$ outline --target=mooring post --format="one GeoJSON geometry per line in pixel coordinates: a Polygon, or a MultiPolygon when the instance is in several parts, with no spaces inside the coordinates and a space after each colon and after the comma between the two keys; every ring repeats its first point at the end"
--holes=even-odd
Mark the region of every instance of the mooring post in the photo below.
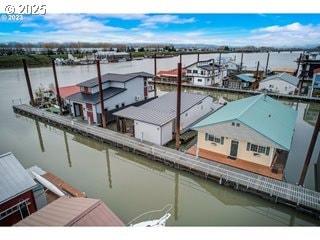
{"type": "Polygon", "coordinates": [[[154,97],[158,96],[157,95],[156,90],[156,85],[157,71],[157,54],[154,54],[154,97]]]}
{"type": "Polygon", "coordinates": [[[32,106],[35,106],[35,103],[32,90],[31,83],[29,75],[27,66],[26,61],[25,59],[22,59],[24,70],[25,75],[28,88],[29,95],[30,99],[30,102],[32,106]]]}
{"type": "Polygon", "coordinates": [[[63,115],[62,104],[61,98],[60,91],[58,83],[56,71],[55,64],[55,60],[52,60],[52,63],[54,78],[57,94],[57,98],[58,104],[59,105],[60,115],[63,115]]]}
{"type": "Polygon", "coordinates": [[[270,53],[268,52],[266,65],[265,72],[265,76],[267,76],[268,70],[269,61],[270,53]]]}
{"type": "Polygon", "coordinates": [[[320,125],[320,113],[318,113],[317,121],[314,129],[313,133],[308,150],[306,158],[304,164],[301,174],[300,179],[298,185],[303,186],[304,181],[308,168],[312,155],[314,148],[314,147],[316,143],[319,131],[320,125]]]}
{"type": "Polygon", "coordinates": [[[97,65],[97,70],[99,85],[99,89],[100,103],[101,107],[102,123],[102,127],[105,128],[106,128],[106,119],[104,107],[104,99],[103,94],[102,83],[100,67],[100,62],[98,59],[96,63],[97,65]]]}
{"type": "Polygon", "coordinates": [[[179,150],[180,146],[180,120],[181,102],[181,63],[178,63],[178,71],[177,88],[177,96],[176,113],[176,119],[175,124],[176,130],[175,128],[176,136],[176,149],[179,150]]]}

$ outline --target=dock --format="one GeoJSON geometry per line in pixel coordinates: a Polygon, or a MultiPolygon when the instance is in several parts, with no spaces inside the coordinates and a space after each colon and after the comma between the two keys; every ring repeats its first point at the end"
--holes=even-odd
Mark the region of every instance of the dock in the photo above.
{"type": "Polygon", "coordinates": [[[141,155],[145,156],[151,160],[157,161],[180,170],[189,172],[206,179],[217,181],[218,183],[235,189],[241,191],[255,194],[265,199],[290,206],[304,213],[320,219],[320,193],[306,188],[253,173],[202,158],[190,155],[184,152],[179,151],[162,146],[139,140],[117,132],[95,126],[73,121],[69,118],[45,111],[28,105],[22,104],[13,106],[14,112],[27,116],[68,131],[78,133],[104,143],[141,155]]]}
{"type": "MultiPolygon", "coordinates": [[[[207,91],[210,90],[219,91],[227,93],[234,93],[250,95],[255,95],[263,93],[258,91],[251,90],[233,89],[220,87],[212,86],[203,86],[197,85],[187,84],[183,83],[185,84],[181,84],[182,87],[187,88],[199,90],[203,90],[207,91]]],[[[316,97],[303,96],[295,95],[291,95],[276,93],[272,93],[268,92],[267,95],[269,96],[277,99],[301,101],[306,102],[313,102],[320,103],[320,98],[316,97]]],[[[156,81],[156,85],[171,86],[177,87],[176,86],[178,85],[174,82],[173,82],[156,81]]],[[[152,83],[150,80],[149,84],[153,84],[153,80],[152,83]]]]}

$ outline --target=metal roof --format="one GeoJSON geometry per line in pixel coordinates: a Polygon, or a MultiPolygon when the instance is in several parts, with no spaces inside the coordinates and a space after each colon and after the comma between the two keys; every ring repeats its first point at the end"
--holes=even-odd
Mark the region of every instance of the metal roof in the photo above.
{"type": "Polygon", "coordinates": [[[286,150],[290,150],[291,142],[294,131],[297,114],[297,112],[291,108],[263,94],[262,94],[247,98],[246,98],[229,103],[220,109],[201,121],[192,128],[197,130],[202,128],[208,126],[234,120],[238,120],[265,137],[278,144],[286,150]]]}
{"type": "Polygon", "coordinates": [[[30,177],[28,173],[14,155],[10,152],[5,154],[0,155],[0,204],[1,204],[12,198],[17,196],[33,188],[37,183],[30,177]]]}
{"type": "Polygon", "coordinates": [[[272,80],[277,80],[277,79],[285,81],[295,86],[297,86],[299,82],[299,78],[293,76],[285,72],[283,73],[268,77],[260,82],[264,82],[272,80]]]}
{"type": "Polygon", "coordinates": [[[61,197],[19,222],[14,226],[125,226],[123,222],[100,200],[96,199],[86,198],[65,197],[61,197]]]}
{"type": "MultiPolygon", "coordinates": [[[[124,82],[128,81],[137,77],[145,77],[150,78],[154,77],[154,75],[144,72],[134,72],[136,73],[122,74],[108,73],[101,76],[102,83],[110,81],[113,82],[124,82]]],[[[98,78],[96,77],[85,81],[78,84],[76,85],[82,87],[87,87],[91,88],[98,85],[98,78]]]]}
{"type": "Polygon", "coordinates": [[[237,74],[239,75],[235,75],[235,76],[243,81],[247,82],[251,82],[251,83],[255,81],[255,79],[245,74],[237,74]]]}
{"type": "MultiPolygon", "coordinates": [[[[172,120],[176,117],[176,92],[170,92],[138,107],[129,107],[112,114],[118,116],[141,121],[161,126],[167,123],[172,120]]],[[[181,92],[181,109],[180,113],[182,113],[199,103],[203,100],[209,96],[200,94],[181,92]]]]}
{"type": "MultiPolygon", "coordinates": [[[[94,94],[88,94],[80,92],[78,92],[66,98],[73,101],[87,103],[96,104],[100,103],[100,99],[99,92],[98,92],[94,94]]],[[[110,87],[104,90],[103,89],[103,94],[104,100],[111,98],[116,95],[127,90],[126,88],[122,88],[110,87]]]]}

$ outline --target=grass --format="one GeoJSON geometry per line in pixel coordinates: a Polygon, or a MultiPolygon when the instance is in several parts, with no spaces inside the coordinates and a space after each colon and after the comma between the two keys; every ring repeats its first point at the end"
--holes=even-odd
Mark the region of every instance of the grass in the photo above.
{"type": "Polygon", "coordinates": [[[33,54],[31,55],[18,55],[4,56],[0,56],[0,69],[13,68],[18,68],[23,67],[22,63],[22,59],[26,59],[27,65],[30,67],[35,67],[50,66],[53,59],[58,58],[62,58],[66,59],[68,55],[64,54],[52,55],[41,55],[33,54]]]}

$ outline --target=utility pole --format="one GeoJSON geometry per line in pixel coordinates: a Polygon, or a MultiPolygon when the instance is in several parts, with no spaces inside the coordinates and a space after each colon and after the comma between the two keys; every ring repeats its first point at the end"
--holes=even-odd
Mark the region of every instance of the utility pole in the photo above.
{"type": "Polygon", "coordinates": [[[99,90],[100,102],[101,107],[102,123],[102,127],[105,128],[106,128],[106,119],[104,107],[104,99],[103,94],[102,83],[100,67],[100,62],[101,61],[97,60],[97,70],[99,86],[99,90]]]}
{"type": "Polygon", "coordinates": [[[180,120],[181,102],[181,63],[178,63],[178,71],[177,88],[177,97],[176,114],[175,128],[176,140],[176,149],[179,150],[180,148],[180,120]]]}
{"type": "Polygon", "coordinates": [[[60,91],[58,83],[56,71],[55,64],[55,60],[52,60],[52,64],[54,77],[55,85],[57,93],[57,99],[59,107],[60,113],[60,115],[63,115],[62,106],[63,108],[61,98],[60,91]]]}
{"type": "Polygon", "coordinates": [[[30,99],[30,102],[32,106],[35,106],[35,103],[32,90],[31,83],[28,72],[27,63],[26,65],[26,60],[24,59],[22,59],[24,70],[25,75],[28,88],[29,95],[30,99]]]}
{"type": "Polygon", "coordinates": [[[314,148],[314,147],[316,143],[319,131],[320,125],[320,113],[318,113],[317,121],[314,129],[313,133],[308,150],[306,158],[304,164],[301,174],[300,179],[298,185],[303,186],[304,181],[308,168],[312,155],[314,148]]]}

